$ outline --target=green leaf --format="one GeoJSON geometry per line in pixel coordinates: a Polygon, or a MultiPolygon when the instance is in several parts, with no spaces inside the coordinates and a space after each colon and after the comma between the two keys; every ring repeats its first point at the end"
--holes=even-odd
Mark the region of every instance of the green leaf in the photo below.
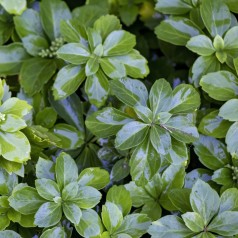
{"type": "Polygon", "coordinates": [[[120,6],[118,10],[119,10],[119,14],[122,22],[127,26],[129,26],[135,22],[138,14],[139,9],[137,8],[139,7],[134,5],[130,6],[130,8],[126,5],[124,6],[120,6]]]}
{"type": "Polygon", "coordinates": [[[212,137],[201,135],[200,134],[199,140],[195,142],[194,143],[194,150],[195,152],[198,156],[200,162],[208,168],[212,170],[216,170],[223,167],[230,162],[230,157],[226,149],[226,146],[220,141],[212,137]]]}
{"type": "Polygon", "coordinates": [[[174,215],[167,215],[156,221],[152,222],[152,224],[149,228],[148,232],[151,236],[152,238],[163,237],[177,238],[181,238],[192,237],[190,236],[194,233],[186,227],[182,219],[174,215]]]}
{"type": "Polygon", "coordinates": [[[180,211],[183,213],[186,213],[188,211],[192,211],[192,209],[190,203],[189,197],[191,192],[191,190],[186,188],[175,188],[170,190],[168,195],[170,200],[175,207],[180,211]]]}
{"type": "Polygon", "coordinates": [[[153,112],[154,118],[158,116],[156,115],[160,112],[168,111],[168,109],[170,106],[172,93],[172,89],[169,83],[164,79],[158,79],[160,80],[156,80],[156,81],[151,88],[149,96],[150,106],[150,107],[153,112]]]}
{"type": "Polygon", "coordinates": [[[85,84],[85,92],[87,93],[90,102],[98,107],[100,107],[104,105],[107,99],[109,92],[109,85],[108,80],[105,74],[100,70],[95,74],[93,75],[88,77],[85,84]]]}
{"type": "Polygon", "coordinates": [[[231,22],[231,15],[229,9],[226,5],[222,0],[212,0],[208,1],[203,1],[200,7],[201,16],[206,27],[210,34],[214,37],[217,35],[221,36],[227,31],[230,26],[231,22]]]}
{"type": "Polygon", "coordinates": [[[94,134],[99,137],[103,137],[102,138],[114,135],[122,128],[122,126],[134,120],[128,118],[128,116],[122,112],[116,109],[108,107],[105,108],[87,117],[86,124],[87,128],[94,134]]]}
{"type": "Polygon", "coordinates": [[[110,202],[114,204],[119,208],[123,215],[123,216],[127,215],[130,211],[132,206],[132,201],[130,196],[130,192],[126,190],[124,186],[115,186],[115,185],[109,189],[107,193],[106,200],[108,202],[110,202]]]}
{"type": "Polygon", "coordinates": [[[149,71],[146,58],[145,58],[136,50],[134,49],[125,55],[110,57],[110,59],[116,59],[123,64],[124,64],[126,70],[126,74],[134,78],[143,78],[148,75],[149,71]]]}
{"type": "Polygon", "coordinates": [[[208,73],[212,72],[216,72],[220,70],[220,63],[217,59],[216,56],[201,56],[197,58],[192,67],[191,73],[192,75],[192,82],[196,85],[194,86],[199,87],[199,83],[203,75],[205,75],[208,73]]]}
{"type": "Polygon", "coordinates": [[[194,184],[190,197],[190,202],[194,212],[196,212],[201,215],[204,221],[205,225],[208,225],[212,218],[218,211],[220,203],[220,200],[218,195],[216,191],[211,188],[208,184],[199,179],[198,179],[196,183],[194,184]]]}
{"type": "Polygon", "coordinates": [[[161,126],[164,128],[169,131],[171,136],[175,138],[175,139],[185,143],[188,143],[193,142],[199,138],[199,135],[197,129],[192,122],[192,115],[190,114],[186,115],[180,115],[172,117],[168,120],[168,122],[161,126]]]}
{"type": "Polygon", "coordinates": [[[26,0],[1,0],[0,3],[5,9],[8,13],[17,15],[21,15],[26,8],[27,8],[27,4],[26,0]]]}
{"type": "Polygon", "coordinates": [[[236,209],[237,211],[238,205],[238,192],[237,188],[232,188],[225,190],[222,194],[220,200],[221,198],[219,213],[220,215],[223,212],[227,211],[231,211],[236,209]]]}
{"type": "Polygon", "coordinates": [[[0,46],[0,74],[3,75],[15,75],[19,73],[21,68],[22,63],[27,59],[29,58],[29,56],[21,43],[12,43],[4,46],[0,46]]]}
{"type": "Polygon", "coordinates": [[[140,185],[144,185],[149,181],[150,181],[155,174],[159,170],[161,162],[159,158],[158,160],[158,155],[151,143],[150,140],[146,139],[141,144],[137,146],[132,155],[130,159],[130,173],[132,177],[133,181],[140,185]]]}
{"type": "Polygon", "coordinates": [[[229,7],[230,11],[232,11],[236,13],[238,12],[236,1],[237,0],[227,0],[223,1],[225,2],[228,7],[229,7]]]}
{"type": "Polygon", "coordinates": [[[119,20],[116,16],[112,15],[104,15],[106,16],[102,16],[95,21],[93,28],[101,35],[103,42],[109,34],[114,31],[119,30],[121,29],[121,25],[119,20]]]}
{"type": "Polygon", "coordinates": [[[75,204],[70,202],[66,202],[64,203],[63,204],[63,211],[67,219],[74,224],[78,224],[80,221],[82,214],[81,209],[75,204]]]}
{"type": "Polygon", "coordinates": [[[46,107],[41,111],[40,111],[36,114],[35,119],[36,124],[37,124],[49,129],[49,128],[53,127],[57,119],[57,112],[51,107],[46,107]]]}
{"type": "Polygon", "coordinates": [[[72,182],[68,184],[63,188],[62,193],[62,197],[63,201],[71,202],[74,201],[74,200],[77,196],[79,188],[79,186],[77,182],[72,182]]]}
{"type": "Polygon", "coordinates": [[[42,238],[56,238],[54,237],[61,238],[65,238],[66,236],[65,232],[63,227],[55,227],[51,229],[48,229],[42,233],[43,234],[39,237],[42,238]]]}
{"type": "Polygon", "coordinates": [[[78,178],[78,184],[81,186],[91,186],[99,190],[105,187],[110,181],[109,174],[106,170],[99,168],[85,168],[80,174],[78,178]]]}
{"type": "Polygon", "coordinates": [[[89,59],[86,64],[85,71],[86,76],[90,76],[96,73],[99,69],[99,61],[97,57],[92,57],[94,58],[89,58],[89,59]]]}
{"type": "Polygon", "coordinates": [[[227,186],[228,185],[229,187],[233,186],[234,180],[233,181],[232,171],[231,169],[224,167],[226,168],[221,168],[215,171],[212,176],[212,180],[218,184],[227,186]]]}
{"type": "Polygon", "coordinates": [[[100,237],[103,231],[103,226],[100,218],[96,211],[92,210],[93,209],[90,209],[86,210],[82,210],[82,216],[79,223],[75,225],[75,227],[77,231],[81,236],[86,237],[91,237],[93,238],[100,237]]]}
{"type": "Polygon", "coordinates": [[[207,116],[203,117],[199,125],[198,129],[202,134],[215,137],[216,138],[224,138],[226,135],[228,130],[232,123],[228,121],[223,119],[220,115],[219,110],[215,110],[205,115],[207,116]]]}
{"type": "Polygon", "coordinates": [[[165,20],[160,23],[160,25],[155,28],[155,33],[159,39],[168,42],[172,44],[177,45],[185,46],[187,42],[191,37],[199,35],[202,33],[200,29],[190,20],[186,18],[182,17],[172,17],[170,18],[165,20]]]}
{"type": "Polygon", "coordinates": [[[140,213],[145,214],[152,220],[156,220],[160,218],[162,213],[162,209],[159,203],[154,200],[150,200],[152,201],[145,202],[145,203],[140,212],[140,213]]]}
{"type": "Polygon", "coordinates": [[[209,231],[214,232],[220,235],[225,236],[232,236],[237,234],[237,222],[236,222],[238,218],[238,212],[229,211],[225,211],[225,212],[218,214],[211,222],[207,228],[209,231]]]}
{"type": "Polygon", "coordinates": [[[200,105],[200,98],[199,94],[195,89],[195,88],[190,85],[181,84],[178,86],[173,90],[171,103],[169,111],[174,114],[179,113],[187,113],[195,111],[200,105]]]}
{"type": "Polygon", "coordinates": [[[68,65],[60,69],[60,70],[57,75],[52,88],[54,97],[56,100],[61,99],[63,99],[74,93],[82,83],[85,79],[85,76],[84,67],[80,66],[68,65]]]}
{"type": "Polygon", "coordinates": [[[123,30],[115,30],[109,34],[106,38],[103,44],[104,51],[103,54],[105,56],[113,56],[126,54],[130,52],[136,44],[136,41],[135,36],[130,33],[123,30]]]}
{"type": "Polygon", "coordinates": [[[130,214],[125,217],[121,225],[118,230],[114,233],[117,234],[124,233],[129,235],[133,238],[141,237],[142,235],[146,233],[151,223],[150,219],[144,214],[130,214]]]}
{"type": "Polygon", "coordinates": [[[115,57],[105,57],[101,59],[100,60],[100,65],[105,74],[110,78],[113,79],[121,78],[126,76],[126,70],[122,62],[121,62],[115,57]]]}
{"type": "Polygon", "coordinates": [[[54,180],[54,164],[51,160],[47,160],[40,157],[39,158],[36,165],[36,177],[40,179],[42,178],[54,180]]]}
{"type": "Polygon", "coordinates": [[[23,187],[18,187],[18,189],[15,189],[12,194],[9,198],[9,202],[11,207],[22,214],[26,215],[35,213],[39,208],[45,201],[42,197],[39,196],[35,188],[34,188],[27,186],[21,186],[23,187]]]}
{"type": "Polygon", "coordinates": [[[165,0],[159,0],[156,5],[155,8],[156,10],[165,14],[169,14],[180,15],[184,14],[188,12],[192,9],[192,5],[191,5],[185,1],[177,0],[173,0],[169,1],[165,0]]]}
{"type": "Polygon", "coordinates": [[[62,142],[60,147],[66,149],[75,149],[81,146],[84,142],[84,135],[73,126],[63,123],[58,123],[60,124],[56,124],[53,129],[54,133],[57,137],[61,139],[61,143],[62,142]]]}
{"type": "Polygon", "coordinates": [[[212,42],[210,38],[204,35],[198,35],[193,37],[187,42],[186,47],[190,50],[198,54],[198,55],[205,56],[209,56],[216,52],[212,42]]]}
{"type": "Polygon", "coordinates": [[[76,65],[85,64],[88,60],[90,56],[90,52],[88,48],[84,45],[80,43],[69,43],[64,45],[60,48],[59,48],[57,52],[56,51],[58,57],[72,64],[76,65]]]}
{"type": "Polygon", "coordinates": [[[113,94],[121,101],[127,105],[131,107],[133,107],[140,104],[143,106],[147,107],[148,93],[148,92],[144,84],[138,80],[136,80],[128,78],[124,78],[122,79],[114,80],[110,81],[110,87],[112,91],[113,94]]]}
{"type": "Polygon", "coordinates": [[[234,27],[233,27],[226,32],[224,39],[224,47],[226,51],[228,50],[232,50],[237,49],[238,45],[235,39],[238,37],[238,27],[236,26],[234,27]]]}
{"type": "Polygon", "coordinates": [[[63,20],[67,20],[71,18],[71,14],[70,11],[65,2],[57,0],[48,1],[46,0],[42,0],[40,4],[40,15],[43,28],[50,40],[52,41],[59,37],[60,37],[60,22],[63,20]]]}
{"type": "Polygon", "coordinates": [[[24,120],[17,116],[12,114],[6,114],[5,116],[5,120],[0,122],[0,130],[4,131],[5,132],[15,132],[20,130],[26,127],[27,126],[24,120]]]}
{"type": "MultiPolygon", "coordinates": [[[[87,34],[90,47],[91,51],[94,51],[94,54],[96,49],[98,46],[103,52],[102,42],[102,38],[99,32],[92,28],[88,28],[90,29],[87,29],[87,34]]],[[[94,58],[97,59],[97,57],[94,58]]],[[[100,55],[101,57],[101,54],[100,55]]]]}
{"type": "Polygon", "coordinates": [[[76,197],[73,201],[75,203],[81,208],[86,209],[92,208],[96,206],[100,201],[102,196],[100,192],[96,189],[90,186],[81,186],[83,187],[79,187],[77,196],[76,197]]]}
{"type": "Polygon", "coordinates": [[[52,202],[46,202],[39,208],[35,215],[35,218],[34,223],[39,227],[48,227],[56,225],[60,220],[62,216],[61,204],[52,202]]]}
{"type": "Polygon", "coordinates": [[[226,101],[233,98],[237,97],[238,93],[238,81],[236,76],[230,72],[228,71],[220,71],[218,72],[210,73],[202,77],[200,84],[201,85],[203,90],[209,94],[209,96],[217,100],[222,101],[226,101]]]}
{"type": "Polygon", "coordinates": [[[120,149],[121,150],[125,150],[136,146],[143,142],[147,134],[149,129],[148,125],[137,121],[132,121],[134,122],[130,122],[123,126],[117,134],[116,136],[115,143],[116,148],[120,149]]]}
{"type": "Polygon", "coordinates": [[[154,148],[157,152],[159,154],[165,155],[171,148],[171,138],[169,132],[159,126],[155,125],[150,128],[150,138],[151,144],[152,144],[154,148]]]}
{"type": "Polygon", "coordinates": [[[53,180],[42,178],[43,179],[39,179],[35,180],[35,186],[39,195],[45,199],[51,201],[53,201],[55,197],[59,197],[61,196],[59,188],[57,184],[53,180]]]}
{"type": "Polygon", "coordinates": [[[7,238],[5,237],[10,238],[23,238],[21,236],[14,231],[10,230],[6,230],[4,231],[0,231],[0,238],[7,238]]]}
{"type": "Polygon", "coordinates": [[[0,131],[1,152],[1,154],[5,159],[13,162],[22,163],[28,161],[30,158],[30,144],[27,138],[22,132],[18,131],[13,133],[9,133],[0,131]]]}
{"type": "Polygon", "coordinates": [[[110,175],[112,181],[117,182],[127,177],[130,173],[130,171],[129,162],[127,158],[123,158],[125,159],[121,159],[116,162],[115,163],[112,168],[110,175]]]}
{"type": "Polygon", "coordinates": [[[57,182],[60,188],[61,189],[67,185],[68,184],[77,180],[78,176],[78,170],[77,166],[75,162],[71,157],[71,156],[63,152],[57,157],[56,162],[55,171],[57,182]]]}
{"type": "Polygon", "coordinates": [[[235,122],[229,129],[226,136],[226,140],[227,148],[228,152],[230,152],[232,156],[236,158],[238,155],[238,146],[237,142],[238,128],[238,122],[235,122]]]}
{"type": "Polygon", "coordinates": [[[204,224],[204,222],[202,218],[198,213],[194,212],[186,212],[186,213],[182,215],[182,218],[188,228],[194,232],[200,232],[204,230],[204,226],[207,224],[204,224]]]}
{"type": "Polygon", "coordinates": [[[102,212],[101,217],[102,215],[102,220],[107,230],[111,234],[115,232],[121,225],[123,220],[123,216],[121,210],[113,203],[107,201],[102,207],[102,212]]]}
{"type": "Polygon", "coordinates": [[[33,58],[24,62],[21,69],[19,77],[21,86],[24,90],[29,96],[32,96],[41,90],[43,87],[51,78],[55,73],[57,68],[56,62],[50,59],[37,58],[33,58]]]}
{"type": "Polygon", "coordinates": [[[226,120],[232,121],[233,122],[238,121],[238,99],[232,99],[228,101],[224,104],[223,105],[220,109],[219,112],[219,116],[220,116],[226,120]]]}

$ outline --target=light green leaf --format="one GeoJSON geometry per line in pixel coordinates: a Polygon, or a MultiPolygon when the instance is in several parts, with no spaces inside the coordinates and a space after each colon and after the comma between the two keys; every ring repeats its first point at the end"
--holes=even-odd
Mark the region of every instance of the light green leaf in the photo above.
{"type": "Polygon", "coordinates": [[[35,213],[39,208],[45,201],[42,197],[39,196],[35,188],[33,188],[28,186],[24,186],[21,188],[22,187],[19,188],[14,190],[12,194],[9,198],[9,203],[11,207],[22,214],[26,215],[35,213]]]}
{"type": "Polygon", "coordinates": [[[237,226],[238,212],[229,211],[225,211],[225,212],[218,214],[211,222],[207,228],[207,230],[211,231],[223,236],[230,236],[237,235],[237,226]]]}
{"type": "Polygon", "coordinates": [[[84,67],[80,66],[68,65],[59,70],[53,85],[53,93],[54,97],[56,100],[61,99],[63,99],[72,94],[75,92],[85,79],[85,76],[84,67]]]}
{"type": "Polygon", "coordinates": [[[200,7],[201,16],[206,27],[210,34],[214,37],[218,35],[222,36],[228,29],[230,27],[231,21],[231,15],[229,9],[226,5],[222,0],[211,0],[207,1],[203,1],[200,7]]]}
{"type": "Polygon", "coordinates": [[[238,122],[235,122],[229,129],[226,136],[226,140],[227,148],[228,152],[230,152],[232,156],[232,157],[237,158],[238,158],[238,146],[237,142],[238,128],[238,122]]]}
{"type": "Polygon", "coordinates": [[[219,116],[220,116],[226,120],[232,121],[233,122],[238,121],[238,99],[232,99],[228,101],[224,104],[223,105],[220,109],[219,112],[219,116]]]}
{"type": "Polygon", "coordinates": [[[91,186],[99,190],[105,187],[110,181],[109,174],[106,170],[99,168],[85,168],[80,174],[78,178],[78,184],[81,186],[91,186]]]}
{"type": "Polygon", "coordinates": [[[62,193],[62,197],[63,201],[67,201],[71,202],[72,201],[76,198],[77,198],[78,190],[79,190],[79,186],[77,182],[72,182],[68,184],[63,188],[62,193]]]}
{"type": "Polygon", "coordinates": [[[208,184],[199,179],[198,179],[196,183],[194,185],[192,189],[192,191],[190,195],[190,202],[194,212],[196,212],[201,215],[204,221],[205,225],[207,225],[218,211],[220,203],[220,199],[216,191],[211,188],[208,184]]]}
{"type": "Polygon", "coordinates": [[[40,4],[40,14],[42,25],[44,29],[44,30],[50,39],[52,41],[59,37],[60,37],[60,22],[63,20],[67,20],[71,18],[71,14],[69,9],[67,5],[64,1],[54,0],[49,1],[47,0],[43,0],[40,4]]]}
{"type": "Polygon", "coordinates": [[[233,98],[237,97],[238,93],[238,80],[236,76],[230,72],[228,71],[220,71],[218,72],[210,73],[202,77],[200,84],[201,85],[203,90],[209,94],[209,96],[217,100],[222,101],[226,101],[233,98]]]}
{"type": "Polygon", "coordinates": [[[105,56],[113,56],[126,54],[130,52],[136,44],[136,41],[135,36],[130,33],[123,30],[115,30],[109,34],[106,38],[103,44],[104,51],[103,54],[105,56]]]}
{"type": "Polygon", "coordinates": [[[7,75],[15,75],[19,73],[21,68],[22,63],[27,59],[29,58],[29,56],[21,43],[11,43],[11,44],[0,46],[0,74],[7,75]]]}
{"type": "Polygon", "coordinates": [[[63,206],[63,211],[67,219],[74,224],[78,224],[80,221],[82,214],[81,210],[76,204],[69,202],[64,202],[62,208],[63,206]]]}
{"type": "Polygon", "coordinates": [[[148,232],[151,236],[153,238],[161,237],[162,238],[167,238],[165,237],[174,238],[183,238],[192,237],[190,236],[194,233],[188,229],[185,225],[182,219],[174,215],[167,215],[156,221],[152,222],[152,224],[149,228],[148,232]]]}
{"type": "Polygon", "coordinates": [[[206,115],[206,116],[202,118],[198,127],[198,129],[202,134],[215,137],[216,138],[224,138],[226,135],[228,130],[232,123],[222,118],[219,113],[219,110],[214,110],[206,115]]]}
{"type": "Polygon", "coordinates": [[[134,122],[130,122],[123,126],[117,134],[116,136],[115,143],[116,148],[123,150],[125,150],[136,146],[143,142],[147,134],[149,129],[148,125],[137,121],[132,121],[134,122]]]}
{"type": "Polygon", "coordinates": [[[80,208],[87,209],[95,207],[100,201],[102,196],[100,192],[96,189],[90,186],[82,186],[84,187],[79,187],[77,196],[76,197],[76,198],[72,200],[75,204],[77,204],[80,208]]]}
{"type": "Polygon", "coordinates": [[[37,58],[33,58],[24,62],[21,69],[19,77],[21,86],[28,95],[31,96],[40,91],[43,87],[51,78],[54,74],[57,68],[56,62],[55,61],[50,59],[37,58]]]}
{"type": "Polygon", "coordinates": [[[61,196],[59,188],[57,184],[53,180],[42,178],[43,179],[39,179],[35,180],[35,186],[39,195],[45,199],[51,201],[53,201],[55,197],[59,197],[61,196]]]}
{"type": "Polygon", "coordinates": [[[126,189],[123,185],[117,186],[114,185],[114,186],[109,189],[107,193],[106,199],[107,203],[108,201],[114,204],[119,208],[123,215],[123,216],[127,215],[130,211],[132,206],[132,201],[130,196],[130,192],[126,190],[126,189]]]}
{"type": "Polygon", "coordinates": [[[157,152],[159,154],[165,155],[171,148],[171,138],[169,132],[159,126],[155,125],[150,128],[150,138],[151,144],[152,144],[154,148],[157,152]]]}
{"type": "Polygon", "coordinates": [[[61,204],[52,202],[46,202],[39,208],[35,215],[35,218],[34,223],[39,227],[48,227],[56,225],[60,220],[62,216],[62,213],[61,204]]]}
{"type": "MultiPolygon", "coordinates": [[[[27,126],[24,120],[17,116],[12,114],[6,114],[5,116],[5,120],[1,121],[0,122],[0,130],[4,131],[5,132],[15,132],[20,130],[26,127],[27,126]]],[[[1,107],[0,109],[1,111],[1,107]]]]}
{"type": "Polygon", "coordinates": [[[194,232],[201,232],[203,231],[206,224],[204,224],[204,222],[202,218],[198,213],[194,212],[187,212],[184,214],[182,214],[182,218],[188,228],[194,232]]]}
{"type": "Polygon", "coordinates": [[[156,81],[151,88],[149,96],[150,106],[150,107],[153,112],[154,118],[156,117],[159,112],[164,112],[169,110],[170,106],[172,93],[172,89],[169,83],[164,79],[158,79],[160,80],[156,80],[156,81]]]}
{"type": "Polygon", "coordinates": [[[80,147],[84,142],[84,135],[73,126],[63,123],[58,123],[60,124],[56,124],[53,129],[54,133],[57,137],[61,139],[61,146],[59,147],[66,149],[75,149],[80,147]]]}
{"type": "Polygon", "coordinates": [[[194,143],[194,150],[195,152],[198,156],[200,162],[208,168],[212,170],[216,170],[223,167],[227,164],[230,163],[230,157],[226,149],[226,146],[220,141],[212,137],[206,136],[205,136],[201,134],[199,138],[200,139],[195,142],[194,143]]]}
{"type": "Polygon", "coordinates": [[[7,238],[5,237],[10,238],[23,238],[21,236],[14,231],[10,230],[6,230],[4,231],[0,231],[0,238],[7,238]]]}
{"type": "Polygon", "coordinates": [[[121,20],[126,26],[129,26],[135,22],[138,14],[139,9],[138,6],[134,5],[132,5],[129,7],[126,5],[122,6],[120,6],[119,9],[118,9],[121,20]]]}
{"type": "Polygon", "coordinates": [[[66,236],[66,234],[63,227],[55,227],[51,229],[48,229],[42,233],[43,234],[39,237],[42,238],[56,238],[54,237],[61,238],[65,238],[66,236]]]}
{"type": "Polygon", "coordinates": [[[133,238],[141,237],[142,235],[146,233],[151,223],[150,219],[144,214],[130,214],[125,217],[121,225],[118,230],[114,233],[117,234],[124,233],[129,235],[133,238]]]}
{"type": "Polygon", "coordinates": [[[113,203],[107,201],[102,207],[102,211],[101,216],[102,216],[102,220],[108,232],[109,231],[111,235],[112,234],[121,226],[123,220],[123,216],[121,210],[113,203]]]}
{"type": "Polygon", "coordinates": [[[94,134],[99,137],[103,137],[102,138],[114,135],[122,128],[122,126],[132,121],[126,114],[116,109],[108,107],[105,108],[87,117],[86,124],[87,128],[94,134]]]}
{"type": "Polygon", "coordinates": [[[47,160],[40,157],[39,158],[36,165],[36,177],[39,179],[44,178],[54,180],[54,164],[51,160],[47,160]]]}
{"type": "Polygon", "coordinates": [[[4,132],[0,132],[1,153],[1,154],[5,159],[13,162],[22,163],[28,161],[30,158],[30,144],[27,138],[22,132],[18,131],[13,133],[8,133],[4,132]]]}
{"type": "Polygon", "coordinates": [[[163,0],[158,0],[156,5],[155,8],[156,10],[165,14],[169,14],[180,15],[184,14],[188,12],[192,9],[192,5],[186,2],[187,1],[175,0],[169,0],[171,1],[163,0]]]}
{"type": "Polygon", "coordinates": [[[98,47],[103,50],[102,43],[102,38],[99,32],[96,30],[92,28],[91,28],[87,29],[87,31],[88,40],[90,47],[91,51],[92,51],[96,52],[94,50],[98,47]]]}
{"type": "Polygon", "coordinates": [[[186,47],[190,50],[198,54],[199,55],[204,56],[208,56],[212,55],[215,51],[215,49],[212,42],[210,38],[204,35],[198,35],[193,37],[187,42],[186,47]]]}
{"type": "Polygon", "coordinates": [[[238,26],[234,26],[236,27],[233,27],[226,32],[224,39],[224,46],[225,50],[233,50],[238,48],[238,45],[236,40],[235,40],[238,36],[238,26]]]}
{"type": "Polygon", "coordinates": [[[110,78],[113,79],[121,78],[126,76],[126,70],[123,63],[116,59],[116,57],[105,57],[101,59],[100,60],[100,65],[105,74],[110,78]]]}
{"type": "Polygon", "coordinates": [[[131,107],[133,107],[139,104],[146,107],[147,105],[148,96],[148,92],[144,84],[138,80],[128,78],[124,78],[122,79],[114,80],[110,81],[110,87],[112,91],[113,94],[121,101],[127,105],[131,107]]]}
{"type": "Polygon", "coordinates": [[[228,211],[237,210],[238,206],[238,192],[237,188],[230,188],[226,190],[222,193],[220,200],[221,198],[219,213],[220,215],[223,212],[228,211]]]}
{"type": "Polygon", "coordinates": [[[90,102],[98,107],[100,107],[105,104],[106,101],[109,93],[109,85],[108,80],[106,76],[103,72],[104,71],[99,70],[96,74],[93,75],[88,77],[85,84],[85,92],[87,93],[90,102]]]}
{"type": "Polygon", "coordinates": [[[155,28],[155,33],[159,39],[168,42],[172,44],[177,45],[185,46],[187,42],[190,38],[194,36],[199,35],[202,33],[200,29],[190,20],[186,18],[182,17],[172,17],[170,18],[165,20],[160,23],[160,25],[155,28]]]}
{"type": "Polygon", "coordinates": [[[98,31],[101,36],[103,40],[104,41],[108,35],[112,32],[116,30],[120,30],[121,29],[121,25],[119,20],[116,16],[112,15],[104,15],[106,16],[102,16],[95,21],[94,26],[93,28],[97,31],[98,31]]]}
{"type": "Polygon", "coordinates": [[[8,13],[17,15],[21,15],[27,7],[27,3],[26,0],[1,0],[0,3],[5,9],[8,13]]]}
{"type": "Polygon", "coordinates": [[[75,226],[76,229],[79,234],[84,237],[97,238],[101,235],[104,229],[100,218],[97,212],[91,209],[87,209],[89,210],[82,210],[82,216],[79,223],[76,225],[75,226]]]}
{"type": "Polygon", "coordinates": [[[99,69],[99,61],[98,57],[94,56],[96,57],[90,58],[89,59],[86,64],[85,68],[85,72],[86,76],[90,76],[95,74],[99,69]]]}
{"type": "Polygon", "coordinates": [[[139,146],[137,146],[132,155],[130,159],[130,173],[132,177],[133,181],[140,185],[144,185],[149,181],[150,181],[155,174],[156,174],[160,167],[161,162],[156,151],[149,140],[145,139],[139,146]]]}
{"type": "Polygon", "coordinates": [[[126,74],[134,78],[143,78],[148,75],[149,71],[146,58],[143,57],[137,50],[133,49],[133,50],[128,53],[129,54],[119,56],[111,57],[109,58],[114,59],[114,58],[116,59],[122,63],[123,63],[126,69],[126,74]]]}
{"type": "Polygon", "coordinates": [[[182,142],[187,143],[193,142],[199,138],[199,135],[197,129],[194,125],[192,121],[193,119],[190,117],[194,117],[190,114],[186,115],[182,115],[171,117],[168,122],[161,126],[165,129],[169,131],[171,136],[178,140],[182,142]]]}
{"type": "Polygon", "coordinates": [[[58,185],[59,185],[60,189],[64,188],[66,185],[77,180],[78,176],[78,170],[77,166],[75,162],[71,157],[71,156],[63,152],[58,156],[58,157],[56,160],[55,172],[58,185]]]}
{"type": "Polygon", "coordinates": [[[83,64],[87,62],[90,56],[90,52],[88,48],[84,45],[80,43],[69,43],[64,45],[56,52],[58,56],[58,57],[72,64],[77,65],[83,64]]]}
{"type": "Polygon", "coordinates": [[[199,94],[195,89],[195,88],[190,85],[181,84],[178,86],[173,90],[171,103],[170,105],[170,109],[169,111],[174,114],[179,113],[186,113],[195,111],[200,105],[200,98],[199,94]]]}

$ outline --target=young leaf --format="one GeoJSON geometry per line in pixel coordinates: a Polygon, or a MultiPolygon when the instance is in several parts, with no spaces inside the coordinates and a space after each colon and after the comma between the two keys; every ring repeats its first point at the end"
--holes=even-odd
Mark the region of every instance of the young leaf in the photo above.
{"type": "Polygon", "coordinates": [[[56,238],[54,237],[61,238],[65,238],[66,236],[66,234],[63,227],[55,227],[51,229],[48,229],[42,233],[43,234],[39,237],[42,238],[56,238]]]}
{"type": "Polygon", "coordinates": [[[76,204],[69,202],[64,202],[62,207],[63,209],[63,211],[68,220],[74,224],[78,224],[80,221],[82,214],[81,210],[76,204]]]}
{"type": "Polygon", "coordinates": [[[195,232],[199,232],[203,231],[205,225],[203,220],[201,216],[198,213],[194,212],[186,212],[186,213],[182,215],[182,219],[183,219],[187,227],[191,230],[195,232]]]}
{"type": "Polygon", "coordinates": [[[225,190],[222,194],[220,199],[221,199],[219,211],[219,215],[220,214],[223,212],[228,211],[237,210],[238,206],[238,192],[237,188],[232,188],[225,190]]]}
{"type": "Polygon", "coordinates": [[[21,15],[26,8],[27,8],[27,4],[26,0],[18,0],[17,2],[14,0],[1,0],[0,3],[6,10],[8,13],[17,15],[21,15]]]}

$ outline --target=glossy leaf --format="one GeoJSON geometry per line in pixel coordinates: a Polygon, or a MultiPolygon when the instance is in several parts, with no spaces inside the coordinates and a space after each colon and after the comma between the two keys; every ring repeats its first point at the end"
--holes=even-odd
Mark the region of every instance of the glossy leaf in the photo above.
{"type": "Polygon", "coordinates": [[[205,225],[203,220],[201,216],[197,213],[195,212],[186,212],[186,213],[182,215],[182,218],[186,225],[189,229],[195,232],[199,232],[203,231],[205,225]]]}
{"type": "Polygon", "coordinates": [[[233,156],[236,158],[238,155],[238,147],[236,139],[237,138],[238,130],[238,122],[235,122],[229,129],[226,136],[227,149],[231,154],[233,156]]]}
{"type": "Polygon", "coordinates": [[[226,120],[232,121],[233,122],[238,121],[238,99],[232,99],[228,101],[220,108],[219,112],[219,116],[220,116],[226,120]]]}
{"type": "Polygon", "coordinates": [[[6,10],[8,12],[11,14],[19,15],[22,14],[25,9],[26,9],[27,5],[27,4],[26,0],[16,0],[18,1],[10,0],[1,0],[0,3],[6,10]]]}
{"type": "Polygon", "coordinates": [[[56,237],[61,238],[65,238],[65,234],[66,235],[63,228],[61,227],[55,227],[51,229],[48,229],[42,233],[43,234],[39,237],[42,238],[52,238],[56,237]]]}
{"type": "Polygon", "coordinates": [[[63,211],[68,220],[74,224],[78,224],[80,221],[82,214],[81,210],[76,204],[68,202],[65,202],[63,205],[63,211]]]}

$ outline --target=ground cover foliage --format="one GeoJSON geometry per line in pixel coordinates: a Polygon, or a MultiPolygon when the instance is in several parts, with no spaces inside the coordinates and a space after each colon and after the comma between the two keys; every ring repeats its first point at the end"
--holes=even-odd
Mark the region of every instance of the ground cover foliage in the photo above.
{"type": "Polygon", "coordinates": [[[11,0],[0,0],[0,238],[68,238],[72,237],[101,238],[137,238],[141,237],[188,238],[238,237],[238,25],[237,20],[238,0],[91,0],[83,1],[43,0],[39,1],[11,0]]]}

